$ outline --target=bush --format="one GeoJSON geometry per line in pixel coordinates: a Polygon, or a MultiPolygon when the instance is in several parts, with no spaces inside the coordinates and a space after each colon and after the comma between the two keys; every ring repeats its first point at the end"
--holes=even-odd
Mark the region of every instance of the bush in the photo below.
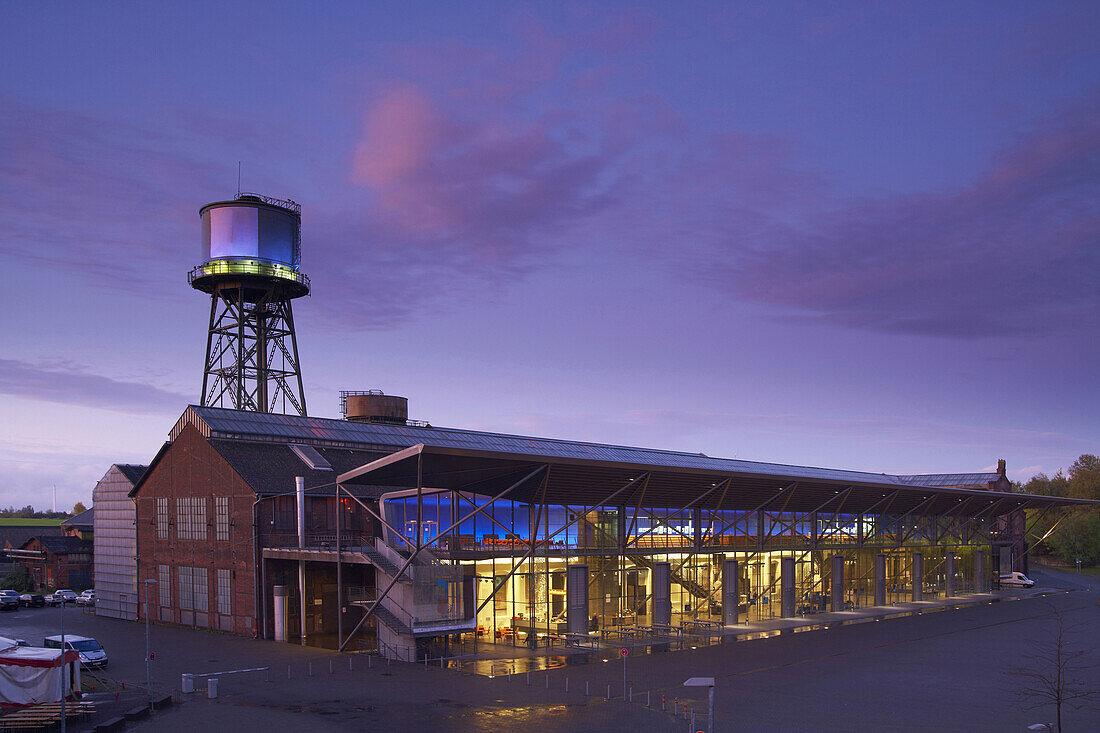
{"type": "Polygon", "coordinates": [[[20,566],[7,574],[0,583],[3,588],[15,590],[21,593],[31,592],[34,588],[34,584],[30,574],[25,566],[20,566]]]}

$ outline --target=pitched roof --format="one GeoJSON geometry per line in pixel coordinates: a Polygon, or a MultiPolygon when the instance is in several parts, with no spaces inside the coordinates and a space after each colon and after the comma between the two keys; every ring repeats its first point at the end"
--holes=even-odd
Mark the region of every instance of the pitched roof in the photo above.
{"type": "MultiPolygon", "coordinates": [[[[291,445],[286,443],[275,444],[219,439],[210,439],[209,444],[258,495],[281,494],[294,491],[296,476],[304,477],[307,489],[332,485],[340,473],[351,470],[391,452],[387,450],[369,451],[322,447],[316,448],[317,452],[332,466],[332,470],[317,470],[310,467],[292,449],[291,445]]],[[[365,496],[376,496],[382,492],[373,487],[348,487],[365,496]]]]}
{"type": "Polygon", "coordinates": [[[908,485],[931,487],[962,488],[986,488],[992,483],[996,483],[1001,475],[995,472],[985,472],[981,473],[941,474],[901,475],[897,477],[908,485]]]}
{"type": "Polygon", "coordinates": [[[74,526],[80,528],[92,529],[94,525],[94,506],[65,520],[61,524],[64,526],[74,526]]]}
{"type": "Polygon", "coordinates": [[[148,466],[137,464],[114,464],[130,483],[133,485],[138,482],[148,466]]]}
{"type": "Polygon", "coordinates": [[[54,554],[67,554],[79,552],[92,552],[93,543],[90,541],[71,536],[36,536],[30,538],[21,545],[21,549],[25,549],[30,542],[36,539],[50,552],[54,554]]]}
{"type": "Polygon", "coordinates": [[[282,443],[299,442],[311,445],[380,450],[387,453],[421,444],[442,448],[481,450],[555,458],[609,461],[659,467],[783,476],[787,478],[909,486],[897,477],[889,474],[769,463],[710,457],[702,454],[448,428],[417,425],[357,422],[347,420],[244,411],[192,405],[188,407],[170,435],[173,440],[187,424],[194,425],[205,437],[282,443]]]}

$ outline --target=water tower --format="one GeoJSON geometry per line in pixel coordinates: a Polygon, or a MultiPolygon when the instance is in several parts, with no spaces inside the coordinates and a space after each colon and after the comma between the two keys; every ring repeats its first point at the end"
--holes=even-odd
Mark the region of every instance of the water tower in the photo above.
{"type": "Polygon", "coordinates": [[[214,202],[200,208],[203,262],[188,273],[191,286],[211,296],[211,304],[201,404],[262,412],[288,412],[288,404],[300,415],[307,414],[291,306],[292,300],[310,294],[309,279],[300,271],[301,227],[300,204],[289,201],[244,192],[231,201],[214,202]]]}

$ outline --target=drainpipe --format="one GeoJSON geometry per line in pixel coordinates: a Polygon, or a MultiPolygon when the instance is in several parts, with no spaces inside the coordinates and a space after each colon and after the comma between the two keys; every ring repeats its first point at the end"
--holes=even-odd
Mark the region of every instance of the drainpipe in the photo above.
{"type": "MultiPolygon", "coordinates": [[[[304,477],[295,477],[295,484],[297,504],[298,547],[300,551],[305,549],[305,512],[304,477]]],[[[306,645],[306,595],[305,572],[305,563],[303,554],[299,552],[299,559],[300,623],[301,644],[306,645]]]]}

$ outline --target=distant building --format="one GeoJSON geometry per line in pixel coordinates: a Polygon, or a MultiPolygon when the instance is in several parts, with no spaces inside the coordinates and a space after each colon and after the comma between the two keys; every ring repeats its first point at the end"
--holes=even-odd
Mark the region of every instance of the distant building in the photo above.
{"type": "Polygon", "coordinates": [[[90,540],[93,538],[94,526],[94,507],[75,515],[61,522],[61,527],[65,536],[73,536],[81,539],[90,540]]]}
{"type": "Polygon", "coordinates": [[[114,464],[93,489],[93,508],[75,518],[94,513],[95,581],[97,596],[96,615],[132,620],[136,620],[138,604],[135,513],[134,504],[128,495],[146,469],[144,465],[114,464]]]}
{"type": "Polygon", "coordinates": [[[30,538],[18,548],[9,550],[9,555],[28,569],[36,590],[53,590],[65,588],[81,590],[93,587],[93,542],[72,536],[42,536],[30,538]]]}

